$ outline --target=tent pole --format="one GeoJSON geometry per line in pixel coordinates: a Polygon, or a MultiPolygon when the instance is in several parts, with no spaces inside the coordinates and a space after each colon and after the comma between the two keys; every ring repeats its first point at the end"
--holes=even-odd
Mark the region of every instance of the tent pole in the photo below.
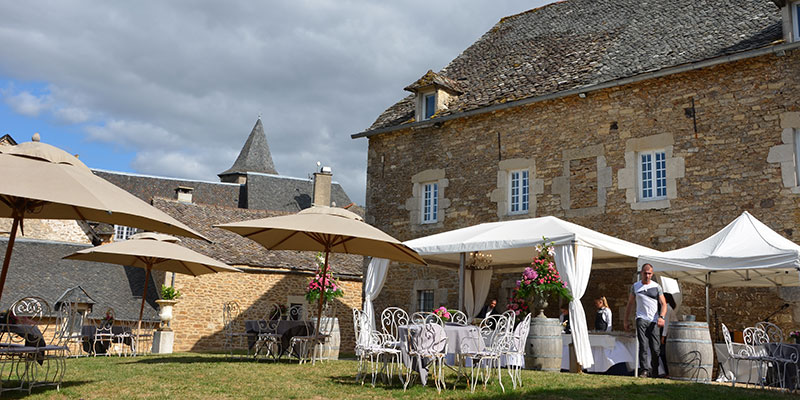
{"type": "Polygon", "coordinates": [[[710,320],[710,309],[709,305],[710,301],[709,291],[710,285],[710,273],[709,271],[706,275],[705,296],[705,306],[706,318],[706,322],[710,325],[711,321],[710,320]]]}
{"type": "MultiPolygon", "coordinates": [[[[639,377],[639,356],[640,348],[639,350],[638,329],[636,323],[635,310],[634,312],[634,322],[633,326],[634,330],[635,346],[635,353],[634,358],[635,360],[634,377],[639,377]]],[[[638,280],[638,274],[640,267],[637,266],[637,270],[635,274],[633,279],[634,285],[638,280]]]]}
{"type": "Polygon", "coordinates": [[[465,304],[465,273],[466,253],[462,252],[460,255],[460,260],[458,276],[459,286],[458,309],[463,312],[465,311],[464,302],[465,304]]]}

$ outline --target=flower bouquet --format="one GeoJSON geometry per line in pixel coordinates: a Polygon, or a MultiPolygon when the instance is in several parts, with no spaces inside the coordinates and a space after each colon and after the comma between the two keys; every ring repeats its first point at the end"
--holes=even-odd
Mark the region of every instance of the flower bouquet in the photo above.
{"type": "Polygon", "coordinates": [[[794,339],[795,343],[800,343],[800,331],[791,331],[789,334],[790,337],[794,339]]]}
{"type": "Polygon", "coordinates": [[[322,268],[324,265],[324,260],[318,253],[317,260],[318,268],[315,275],[308,284],[305,295],[306,300],[310,303],[314,303],[320,298],[320,294],[324,292],[324,297],[323,301],[327,303],[335,298],[344,296],[344,294],[338,279],[334,278],[330,270],[330,266],[328,266],[327,271],[324,276],[324,291],[323,288],[323,281],[322,268]]]}
{"type": "Polygon", "coordinates": [[[432,312],[438,316],[444,321],[446,322],[450,321],[451,317],[451,314],[447,308],[443,306],[433,310],[432,312]]]}
{"type": "Polygon", "coordinates": [[[536,253],[530,266],[524,269],[521,279],[516,281],[516,285],[512,292],[512,302],[510,302],[509,307],[525,302],[530,303],[537,312],[537,317],[544,317],[543,309],[547,307],[547,300],[552,294],[571,302],[572,297],[566,285],[561,279],[556,267],[554,259],[555,253],[551,244],[544,237],[544,244],[536,246],[536,253]]]}

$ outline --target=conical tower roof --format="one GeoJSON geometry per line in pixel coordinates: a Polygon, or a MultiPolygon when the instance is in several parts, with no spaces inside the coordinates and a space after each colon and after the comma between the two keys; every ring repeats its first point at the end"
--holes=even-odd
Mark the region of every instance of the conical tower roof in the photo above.
{"type": "Polygon", "coordinates": [[[274,166],[271,154],[263,128],[260,116],[254,126],[239,155],[231,168],[219,174],[220,178],[230,175],[243,175],[249,172],[255,172],[271,174],[278,174],[274,166]]]}

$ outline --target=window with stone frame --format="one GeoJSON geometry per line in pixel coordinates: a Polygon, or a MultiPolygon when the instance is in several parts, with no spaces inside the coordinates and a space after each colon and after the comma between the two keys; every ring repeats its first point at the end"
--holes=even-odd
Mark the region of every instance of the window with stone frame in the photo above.
{"type": "Polygon", "coordinates": [[[792,33],[794,42],[800,41],[800,0],[791,4],[790,9],[792,21],[793,31],[792,33]]]}
{"type": "Polygon", "coordinates": [[[422,223],[434,223],[438,221],[438,199],[439,195],[438,184],[437,182],[429,182],[423,184],[421,200],[422,201],[421,208],[422,223]]]}
{"type": "Polygon", "coordinates": [[[530,182],[529,178],[530,174],[528,169],[522,169],[509,171],[508,196],[509,214],[527,214],[529,210],[530,198],[530,182]]]}
{"type": "Polygon", "coordinates": [[[129,237],[137,233],[137,229],[132,227],[125,226],[119,225],[114,225],[115,234],[113,239],[116,241],[123,241],[129,239],[129,237]]]}
{"type": "Polygon", "coordinates": [[[432,311],[434,308],[434,290],[431,289],[427,290],[417,290],[417,311],[432,311]]]}
{"type": "Polygon", "coordinates": [[[640,201],[662,200],[667,198],[666,153],[664,150],[651,150],[649,151],[642,151],[638,153],[638,192],[640,201]]]}
{"type": "Polygon", "coordinates": [[[794,145],[794,153],[795,175],[795,186],[800,187],[800,129],[793,129],[794,145]]]}
{"type": "Polygon", "coordinates": [[[422,95],[423,99],[423,119],[426,120],[431,118],[435,114],[436,110],[436,92],[428,93],[422,95]]]}

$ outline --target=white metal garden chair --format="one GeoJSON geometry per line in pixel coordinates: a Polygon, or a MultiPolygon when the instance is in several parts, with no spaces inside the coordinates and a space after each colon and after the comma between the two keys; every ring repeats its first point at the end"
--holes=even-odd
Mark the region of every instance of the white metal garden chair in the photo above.
{"type": "MultiPolygon", "coordinates": [[[[411,322],[416,326],[407,330],[409,331],[406,339],[406,343],[408,348],[408,356],[416,359],[417,363],[421,366],[423,363],[428,362],[429,368],[429,372],[434,381],[438,392],[446,388],[443,369],[445,357],[448,349],[447,336],[444,330],[444,324],[440,317],[434,313],[428,312],[418,312],[411,315],[411,322]]],[[[413,368],[407,368],[406,379],[404,383],[404,390],[406,390],[411,379],[411,375],[413,368]]]]}
{"type": "Polygon", "coordinates": [[[247,333],[242,330],[238,329],[237,320],[241,313],[241,309],[237,301],[228,301],[223,306],[223,327],[225,338],[223,345],[224,349],[228,351],[229,357],[233,359],[234,349],[243,347],[247,348],[247,355],[249,358],[250,352],[249,346],[247,346],[247,333]]]}
{"type": "Polygon", "coordinates": [[[479,328],[482,337],[486,346],[483,351],[472,351],[466,346],[470,343],[462,343],[462,349],[461,354],[466,358],[471,360],[471,365],[470,378],[469,382],[471,391],[474,392],[479,378],[483,378],[483,384],[485,388],[492,374],[492,369],[496,368],[498,380],[502,390],[505,391],[502,381],[501,357],[508,352],[511,342],[513,325],[508,315],[493,315],[483,320],[479,328]]]}
{"type": "Polygon", "coordinates": [[[521,371],[524,363],[525,348],[530,327],[531,314],[529,312],[525,317],[514,329],[507,347],[503,353],[506,363],[506,367],[512,381],[512,387],[514,390],[518,386],[522,387],[521,371]]]}

